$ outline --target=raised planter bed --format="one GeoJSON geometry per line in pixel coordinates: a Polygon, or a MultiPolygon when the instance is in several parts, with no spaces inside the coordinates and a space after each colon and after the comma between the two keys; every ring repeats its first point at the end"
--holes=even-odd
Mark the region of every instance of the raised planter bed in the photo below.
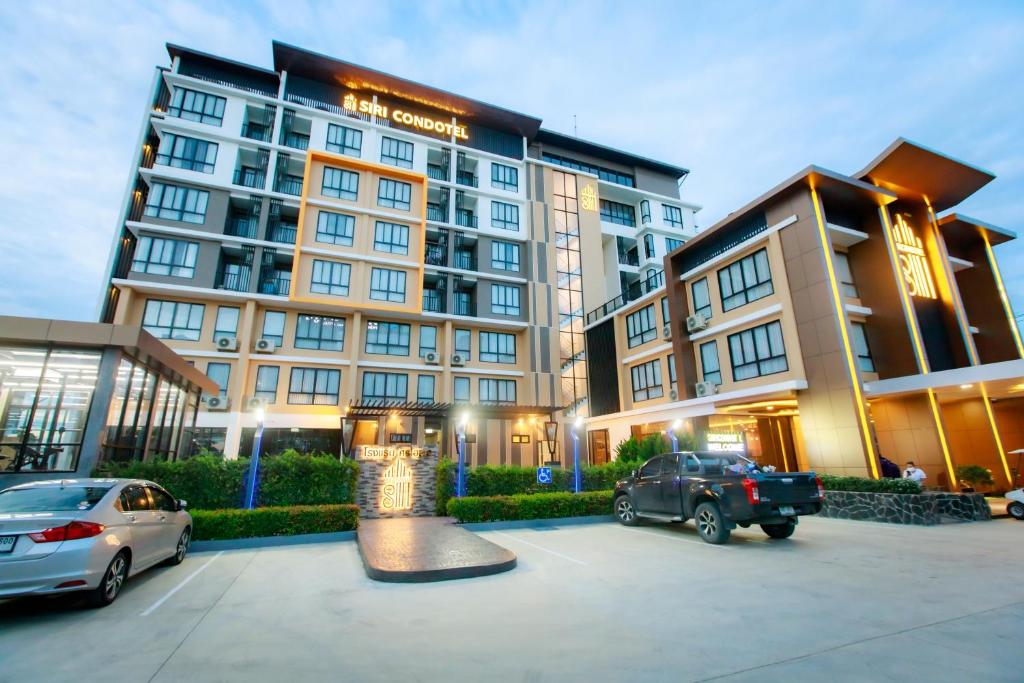
{"type": "Polygon", "coordinates": [[[902,494],[835,491],[827,491],[825,501],[820,516],[842,519],[921,525],[935,525],[952,522],[985,521],[992,519],[991,511],[982,493],[956,493],[928,492],[917,494],[902,494]]]}

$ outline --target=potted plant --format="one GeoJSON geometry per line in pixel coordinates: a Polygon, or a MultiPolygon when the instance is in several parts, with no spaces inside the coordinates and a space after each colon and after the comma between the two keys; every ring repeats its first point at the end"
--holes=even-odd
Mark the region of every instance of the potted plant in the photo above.
{"type": "Polygon", "coordinates": [[[971,465],[959,466],[956,471],[957,478],[961,483],[961,492],[974,492],[980,486],[991,486],[995,483],[992,478],[991,471],[979,465],[971,465]]]}

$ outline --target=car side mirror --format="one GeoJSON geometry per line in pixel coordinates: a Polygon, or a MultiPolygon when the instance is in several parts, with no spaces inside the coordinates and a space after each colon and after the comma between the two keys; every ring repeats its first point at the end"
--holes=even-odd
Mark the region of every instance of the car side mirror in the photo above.
{"type": "Polygon", "coordinates": [[[178,499],[180,500],[177,500],[177,508],[179,511],[184,510],[187,508],[187,501],[182,499],[178,499]]]}

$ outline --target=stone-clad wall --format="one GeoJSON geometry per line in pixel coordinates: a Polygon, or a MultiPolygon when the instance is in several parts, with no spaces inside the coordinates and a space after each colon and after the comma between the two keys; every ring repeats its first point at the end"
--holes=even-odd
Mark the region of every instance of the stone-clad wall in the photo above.
{"type": "Polygon", "coordinates": [[[874,521],[903,524],[934,525],[946,522],[963,521],[979,521],[991,519],[991,511],[982,494],[925,493],[921,494],[900,494],[828,491],[820,516],[854,520],[874,521]]]}
{"type": "MultiPolygon", "coordinates": [[[[367,459],[359,461],[360,469],[355,501],[360,509],[360,516],[364,518],[385,518],[419,516],[431,516],[435,514],[436,468],[439,457],[435,454],[429,453],[419,458],[393,458],[382,460],[367,459]],[[399,510],[387,510],[383,504],[385,497],[385,484],[394,482],[386,482],[384,472],[399,459],[410,470],[411,498],[411,508],[399,510]]],[[[394,491],[388,491],[388,498],[394,498],[394,491]]]]}

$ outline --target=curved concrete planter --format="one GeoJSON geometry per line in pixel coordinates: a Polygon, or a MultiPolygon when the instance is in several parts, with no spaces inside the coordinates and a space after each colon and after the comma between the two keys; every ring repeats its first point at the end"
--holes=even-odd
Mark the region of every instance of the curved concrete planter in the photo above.
{"type": "Polygon", "coordinates": [[[991,512],[983,494],[934,493],[908,494],[872,493],[837,491],[828,491],[820,515],[833,518],[903,524],[934,525],[943,523],[973,521],[986,521],[991,519],[991,512]]]}

